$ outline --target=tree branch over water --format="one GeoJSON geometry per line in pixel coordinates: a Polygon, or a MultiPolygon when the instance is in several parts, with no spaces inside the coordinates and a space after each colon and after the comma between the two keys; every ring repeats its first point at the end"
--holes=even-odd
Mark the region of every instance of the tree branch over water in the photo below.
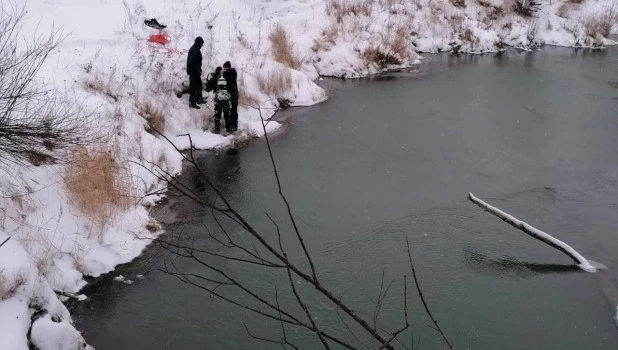
{"type": "MultiPolygon", "coordinates": [[[[184,272],[166,265],[159,270],[171,275],[180,281],[201,289],[213,296],[250,312],[275,321],[280,325],[280,338],[257,335],[250,325],[242,321],[247,334],[252,338],[298,350],[300,344],[294,344],[287,329],[291,327],[302,329],[313,334],[324,349],[330,349],[334,346],[349,349],[359,349],[348,341],[347,332],[351,333],[355,339],[365,346],[361,338],[366,339],[379,349],[395,349],[395,344],[403,344],[397,339],[411,327],[408,319],[407,278],[403,275],[403,325],[392,331],[385,330],[379,324],[379,316],[386,298],[391,293],[393,282],[385,283],[384,272],[373,312],[369,318],[363,315],[368,310],[356,310],[320,281],[318,271],[293,214],[292,207],[284,193],[266,129],[266,122],[262,117],[260,108],[256,108],[259,112],[278,193],[285,206],[287,217],[293,229],[292,237],[302,250],[304,259],[309,264],[307,269],[295,262],[289,254],[283,239],[285,233],[271,215],[264,213],[273,226],[276,242],[271,243],[264,234],[256,229],[231,203],[213,181],[195,157],[193,143],[190,138],[190,149],[184,154],[164,135],[158,134],[176,148],[188,165],[194,168],[199,178],[214,194],[214,198],[208,199],[202,194],[162,171],[148,170],[167,183],[168,188],[177,191],[202,207],[209,209],[219,234],[215,234],[205,225],[209,240],[196,247],[194,241],[188,243],[181,241],[181,237],[165,236],[153,241],[175,256],[192,261],[201,267],[199,271],[184,272]],[[282,289],[275,284],[275,295],[270,297],[266,291],[251,285],[250,281],[235,276],[237,271],[231,263],[254,269],[267,269],[269,276],[275,276],[280,283],[288,284],[282,289]],[[345,325],[346,332],[338,331],[320,321],[318,314],[326,311],[336,313],[345,325]],[[230,230],[226,224],[233,225],[240,229],[240,239],[234,236],[237,232],[230,230]],[[326,303],[320,311],[314,303],[317,297],[326,303]],[[280,303],[282,292],[286,299],[294,302],[280,303]],[[242,293],[230,293],[230,287],[242,293]],[[304,288],[301,281],[310,286],[304,288]]],[[[420,288],[413,269],[416,286],[420,294],[420,288]]]]}

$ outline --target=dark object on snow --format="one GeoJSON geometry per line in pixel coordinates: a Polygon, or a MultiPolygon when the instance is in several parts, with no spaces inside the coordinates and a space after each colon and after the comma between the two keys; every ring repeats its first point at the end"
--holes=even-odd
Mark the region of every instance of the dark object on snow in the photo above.
{"type": "Polygon", "coordinates": [[[223,65],[223,76],[227,83],[227,88],[231,95],[231,102],[230,120],[232,131],[236,131],[238,127],[238,114],[237,109],[238,107],[239,95],[237,83],[237,72],[235,68],[231,67],[231,63],[227,60],[223,65]]]}
{"type": "Polygon", "coordinates": [[[194,42],[194,45],[190,48],[188,53],[186,71],[189,76],[190,107],[199,109],[196,102],[204,100],[201,95],[202,87],[201,72],[202,74],[202,55],[200,50],[204,43],[203,38],[197,37],[194,42]]]}
{"type": "Polygon", "coordinates": [[[156,29],[160,30],[165,28],[168,26],[159,23],[155,18],[151,18],[153,19],[148,19],[144,21],[144,24],[155,29],[156,29]]]}
{"type": "Polygon", "coordinates": [[[278,109],[284,110],[290,107],[291,107],[291,102],[289,99],[281,97],[278,97],[277,99],[278,105],[278,109]]]}

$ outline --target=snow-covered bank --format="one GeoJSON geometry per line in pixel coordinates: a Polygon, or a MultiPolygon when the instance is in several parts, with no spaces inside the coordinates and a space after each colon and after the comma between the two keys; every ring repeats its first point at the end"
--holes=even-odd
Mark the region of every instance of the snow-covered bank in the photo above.
{"type": "MultiPolygon", "coordinates": [[[[323,101],[327,94],[313,82],[320,75],[358,77],[416,63],[420,52],[451,50],[470,52],[494,51],[505,45],[527,48],[543,43],[570,46],[610,43],[597,35],[590,21],[608,12],[612,1],[597,1],[542,3],[531,18],[516,14],[511,1],[415,1],[393,0],[358,1],[278,0],[264,1],[242,0],[185,1],[28,0],[29,15],[22,32],[27,39],[37,27],[39,31],[51,26],[62,27],[67,37],[60,49],[51,56],[40,72],[41,77],[71,98],[81,101],[95,113],[97,123],[92,125],[104,138],[104,142],[94,143],[90,150],[111,154],[130,183],[127,193],[134,199],[128,207],[113,208],[103,222],[90,216],[67,185],[67,172],[72,172],[70,164],[60,163],[14,168],[0,179],[0,243],[8,235],[12,237],[0,250],[0,310],[0,339],[10,339],[6,349],[26,349],[32,315],[43,309],[47,315],[33,325],[30,340],[40,348],[73,348],[66,343],[54,343],[50,334],[64,334],[59,341],[83,342],[70,326],[70,318],[51,290],[75,292],[85,284],[83,276],[98,276],[139,255],[150,239],[159,233],[148,215],[148,208],[160,198],[146,195],[160,189],[161,183],[148,171],[159,167],[174,175],[181,170],[181,159],[171,145],[150,130],[155,126],[183,150],[189,147],[188,132],[197,148],[224,147],[243,137],[263,134],[259,112],[247,105],[261,106],[264,118],[270,118],[282,99],[288,100],[293,105],[311,105],[323,101]],[[241,93],[240,135],[227,136],[211,134],[212,104],[200,110],[189,110],[186,95],[180,98],[176,95],[188,81],[184,71],[187,49],[198,34],[207,41],[203,51],[205,74],[229,59],[238,70],[241,93]],[[271,49],[270,33],[277,27],[285,29],[292,47],[289,53],[293,60],[277,60],[271,49]],[[143,20],[154,17],[168,26],[164,31],[170,43],[163,45],[148,41],[149,36],[160,32],[144,25],[143,20]]],[[[279,125],[273,121],[266,126],[269,132],[279,125]]]]}

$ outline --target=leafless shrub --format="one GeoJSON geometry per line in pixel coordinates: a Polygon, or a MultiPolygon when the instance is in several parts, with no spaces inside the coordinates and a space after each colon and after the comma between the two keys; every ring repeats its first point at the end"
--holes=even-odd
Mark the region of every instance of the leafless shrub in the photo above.
{"type": "Polygon", "coordinates": [[[408,32],[407,28],[403,26],[399,26],[395,31],[393,37],[392,35],[389,41],[390,50],[392,54],[396,55],[401,59],[405,59],[410,58],[411,54],[409,47],[408,40],[407,41],[408,32]]]}
{"type": "Polygon", "coordinates": [[[274,60],[283,64],[291,68],[296,69],[300,68],[300,61],[295,55],[293,51],[293,44],[290,42],[288,33],[282,25],[278,23],[269,35],[269,39],[271,42],[272,53],[274,60]]]}
{"type": "Polygon", "coordinates": [[[531,1],[529,0],[514,0],[512,8],[513,11],[521,16],[526,17],[532,17],[534,10],[531,5],[531,1]]]}
{"type": "Polygon", "coordinates": [[[145,127],[146,131],[156,136],[157,131],[162,133],[165,129],[166,122],[166,118],[161,109],[157,108],[151,103],[147,101],[145,102],[137,103],[137,110],[139,115],[146,120],[147,123],[145,127]]]}
{"type": "Polygon", "coordinates": [[[83,82],[83,86],[88,90],[94,93],[99,93],[104,95],[110,98],[115,102],[119,102],[119,97],[114,86],[113,81],[115,73],[115,70],[112,70],[111,74],[104,80],[99,73],[94,73],[91,68],[91,74],[87,75],[83,82]]]}
{"type": "Polygon", "coordinates": [[[129,195],[131,191],[131,183],[125,167],[112,157],[109,152],[99,151],[89,152],[84,149],[79,149],[69,157],[64,179],[65,185],[70,198],[75,206],[98,227],[104,227],[117,210],[127,210],[131,204],[129,195]]]}
{"type": "Polygon", "coordinates": [[[20,30],[26,17],[26,6],[3,1],[0,5],[0,152],[0,168],[8,167],[13,163],[23,163],[31,152],[44,153],[52,149],[84,144],[89,141],[88,122],[88,116],[78,104],[59,97],[59,93],[38,81],[36,77],[38,72],[47,58],[60,44],[63,38],[62,33],[52,28],[50,34],[40,35],[36,33],[32,41],[22,41],[20,30]]]}
{"type": "Polygon", "coordinates": [[[289,70],[283,67],[278,67],[265,74],[259,74],[257,78],[258,84],[261,91],[266,94],[272,96],[272,95],[277,96],[281,95],[284,92],[292,87],[292,78],[291,74],[289,70]]]}
{"type": "Polygon", "coordinates": [[[568,1],[567,2],[563,2],[559,7],[557,11],[557,15],[560,17],[564,18],[568,18],[568,14],[573,11],[572,10],[574,5],[572,2],[568,1]]]}
{"type": "Polygon", "coordinates": [[[464,31],[461,35],[461,40],[469,42],[473,42],[474,38],[474,35],[471,29],[469,28],[468,28],[464,30],[464,31]]]}
{"type": "Polygon", "coordinates": [[[593,38],[597,38],[597,36],[606,37],[610,35],[612,27],[617,23],[618,19],[618,12],[617,14],[615,3],[614,3],[607,8],[593,15],[584,20],[584,27],[586,35],[593,38]]]}
{"type": "Polygon", "coordinates": [[[337,23],[341,23],[345,16],[358,16],[362,15],[367,16],[371,16],[372,10],[372,0],[329,0],[326,5],[326,11],[329,16],[335,17],[337,23]]]}
{"type": "Polygon", "coordinates": [[[402,63],[401,59],[399,58],[391,52],[386,52],[379,48],[375,47],[372,47],[367,49],[363,52],[362,57],[366,62],[371,63],[377,64],[380,68],[384,68],[390,65],[398,65],[402,63]]]}
{"type": "Polygon", "coordinates": [[[503,15],[504,15],[504,11],[503,7],[496,7],[490,6],[489,8],[488,6],[487,18],[493,21],[497,20],[499,18],[503,15]]]}

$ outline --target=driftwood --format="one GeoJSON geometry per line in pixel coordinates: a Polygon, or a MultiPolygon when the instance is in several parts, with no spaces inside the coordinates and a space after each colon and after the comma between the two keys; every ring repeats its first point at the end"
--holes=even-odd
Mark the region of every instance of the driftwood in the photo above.
{"type": "Polygon", "coordinates": [[[57,295],[62,296],[80,301],[86,300],[87,298],[85,295],[62,291],[55,289],[54,290],[54,291],[57,295]]]}
{"type": "Polygon", "coordinates": [[[587,272],[596,272],[597,268],[569,245],[554,237],[504,212],[499,209],[488,204],[476,197],[471,193],[469,193],[469,199],[477,205],[495,215],[504,221],[517,228],[529,235],[561,251],[575,261],[578,267],[587,272]]]}

